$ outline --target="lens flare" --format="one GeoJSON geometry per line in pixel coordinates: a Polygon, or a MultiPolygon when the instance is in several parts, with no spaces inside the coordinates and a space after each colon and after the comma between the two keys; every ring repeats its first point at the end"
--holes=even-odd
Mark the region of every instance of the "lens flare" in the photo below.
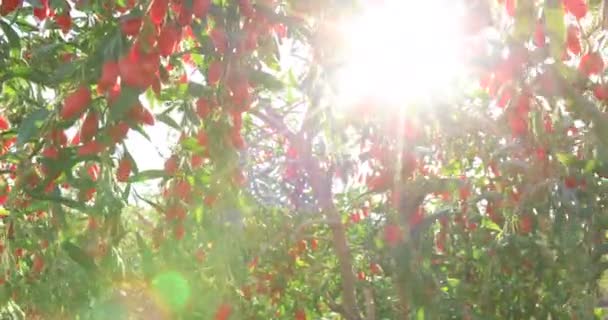
{"type": "Polygon", "coordinates": [[[343,33],[349,54],[338,76],[338,100],[341,105],[350,105],[362,99],[371,99],[390,105],[401,105],[405,103],[417,102],[449,93],[451,84],[462,71],[463,67],[460,55],[463,50],[459,13],[461,9],[459,1],[432,0],[420,1],[393,0],[383,2],[365,7],[359,16],[354,17],[342,26],[343,33]]]}

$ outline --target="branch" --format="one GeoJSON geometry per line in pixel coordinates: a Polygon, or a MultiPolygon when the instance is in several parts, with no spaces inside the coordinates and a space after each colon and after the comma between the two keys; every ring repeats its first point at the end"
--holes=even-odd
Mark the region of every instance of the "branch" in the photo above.
{"type": "MultiPolygon", "coordinates": [[[[289,130],[281,118],[277,115],[267,115],[252,109],[251,113],[279,132],[283,134],[290,140],[290,144],[296,148],[297,153],[301,158],[304,170],[308,173],[308,178],[314,195],[320,207],[320,211],[324,212],[330,221],[341,221],[340,215],[333,202],[332,183],[332,176],[323,170],[320,165],[318,160],[314,157],[310,142],[303,137],[308,132],[300,131],[297,135],[289,130]]],[[[342,282],[342,296],[344,312],[344,317],[348,320],[359,320],[361,317],[357,306],[356,291],[355,285],[356,281],[352,266],[352,260],[349,249],[344,226],[342,223],[329,224],[332,230],[334,249],[338,258],[342,282]]],[[[267,113],[272,113],[272,110],[266,108],[267,113]]]]}
{"type": "Polygon", "coordinates": [[[371,287],[366,287],[363,289],[364,299],[365,297],[366,316],[366,320],[374,320],[376,319],[375,310],[375,302],[374,300],[373,291],[371,287]]]}

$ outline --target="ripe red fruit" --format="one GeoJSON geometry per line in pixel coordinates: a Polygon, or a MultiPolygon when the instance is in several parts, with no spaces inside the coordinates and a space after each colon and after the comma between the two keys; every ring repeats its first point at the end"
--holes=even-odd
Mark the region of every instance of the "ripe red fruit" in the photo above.
{"type": "Polygon", "coordinates": [[[196,103],[196,112],[201,119],[204,119],[208,117],[208,116],[211,112],[210,104],[207,99],[203,98],[199,98],[196,103]]]}
{"type": "Polygon", "coordinates": [[[158,40],[158,46],[160,54],[164,57],[166,57],[174,53],[178,46],[181,41],[181,34],[182,32],[181,27],[173,24],[166,24],[161,31],[158,40]]]}
{"type": "Polygon", "coordinates": [[[149,125],[154,125],[155,121],[154,117],[150,111],[150,110],[144,107],[139,103],[138,103],[129,110],[128,115],[127,113],[128,118],[137,123],[139,123],[149,125]]]}
{"type": "Polygon", "coordinates": [[[214,85],[218,83],[221,77],[222,71],[222,63],[219,61],[213,61],[209,66],[208,70],[207,83],[210,85],[214,85]]]}
{"type": "Polygon", "coordinates": [[[194,169],[201,167],[203,165],[204,159],[202,156],[198,155],[192,155],[190,162],[191,162],[191,167],[194,169]]]}
{"type": "Polygon", "coordinates": [[[93,181],[97,181],[99,177],[100,170],[99,165],[95,164],[93,164],[87,167],[87,173],[91,179],[93,181]]]}
{"type": "Polygon", "coordinates": [[[516,0],[506,0],[505,3],[505,7],[506,11],[509,16],[514,17],[516,13],[516,0]]]}
{"type": "Polygon", "coordinates": [[[106,147],[99,142],[94,140],[93,140],[82,145],[78,150],[78,155],[81,156],[86,156],[98,154],[102,152],[105,148],[106,147]]]}
{"type": "Polygon", "coordinates": [[[33,14],[39,21],[43,21],[44,20],[48,17],[52,15],[52,13],[48,3],[48,0],[40,0],[40,6],[36,7],[33,8],[33,14]]]}
{"type": "Polygon", "coordinates": [[[391,225],[386,225],[384,229],[384,238],[386,243],[390,246],[397,246],[402,240],[402,231],[400,227],[399,226],[390,224],[391,225]]]}
{"type": "Polygon", "coordinates": [[[229,304],[225,303],[222,303],[218,308],[215,313],[214,320],[228,320],[232,312],[232,308],[229,304]]]}
{"type": "Polygon", "coordinates": [[[116,84],[119,73],[119,67],[117,61],[106,61],[102,67],[101,75],[99,80],[98,85],[101,89],[105,91],[106,89],[111,88],[116,84]]]}
{"type": "Polygon", "coordinates": [[[518,223],[520,233],[525,235],[530,233],[531,231],[532,233],[533,225],[533,220],[531,216],[527,214],[524,215],[519,218],[519,225],[518,223]]]}
{"type": "Polygon", "coordinates": [[[58,151],[56,147],[52,146],[49,146],[43,150],[41,154],[43,156],[50,159],[57,160],[58,158],[58,151]]]}
{"type": "Polygon", "coordinates": [[[168,9],[169,1],[167,0],[153,0],[149,13],[152,21],[155,25],[161,25],[165,18],[168,9]]]}
{"type": "Polygon", "coordinates": [[[177,172],[179,163],[177,162],[179,161],[176,155],[174,155],[167,159],[164,165],[164,169],[166,174],[170,176],[174,176],[177,172]]]}
{"type": "Polygon", "coordinates": [[[10,127],[10,126],[9,122],[5,116],[1,115],[0,116],[0,130],[4,131],[9,129],[10,127]]]}
{"type": "Polygon", "coordinates": [[[192,22],[192,11],[185,7],[184,6],[180,12],[178,19],[178,22],[180,26],[189,26],[192,22]]]}
{"type": "Polygon", "coordinates": [[[370,263],[370,272],[375,275],[377,275],[381,274],[382,270],[380,266],[376,263],[372,263],[374,262],[370,263]]]}
{"type": "Polygon", "coordinates": [[[546,42],[545,27],[543,23],[541,22],[537,22],[534,34],[534,42],[535,46],[539,48],[544,47],[546,42]]]}
{"type": "Polygon", "coordinates": [[[587,13],[588,9],[587,5],[584,0],[563,0],[563,4],[566,11],[567,12],[571,14],[578,19],[580,19],[584,17],[587,13]]]}
{"type": "Polygon", "coordinates": [[[580,35],[580,30],[574,25],[570,25],[567,30],[567,38],[566,36],[567,47],[570,52],[578,56],[581,52],[580,35]]]}
{"type": "Polygon", "coordinates": [[[131,159],[127,157],[123,157],[119,162],[116,174],[117,180],[117,181],[122,182],[127,182],[131,172],[132,168],[132,163],[131,159]]]}
{"type": "Polygon", "coordinates": [[[513,113],[511,113],[508,117],[508,121],[513,137],[519,137],[523,135],[527,132],[528,128],[528,124],[527,119],[517,114],[513,113]]]}
{"type": "Polygon", "coordinates": [[[116,143],[123,141],[125,137],[126,137],[129,130],[129,125],[124,122],[120,122],[108,128],[108,134],[113,142],[116,143]]]}
{"type": "Polygon", "coordinates": [[[564,179],[564,184],[567,188],[571,189],[576,188],[577,184],[578,185],[576,177],[570,176],[569,176],[564,179]]]}
{"type": "Polygon", "coordinates": [[[125,35],[130,36],[134,36],[138,35],[142,25],[143,21],[141,17],[127,17],[129,18],[122,19],[121,22],[121,30],[125,35]]]}
{"type": "Polygon", "coordinates": [[[200,146],[205,147],[207,146],[208,142],[208,137],[205,131],[201,129],[198,133],[197,136],[197,141],[200,146]]]}
{"type": "Polygon", "coordinates": [[[128,56],[125,56],[119,60],[119,71],[122,83],[126,84],[128,86],[137,88],[146,89],[149,85],[146,79],[148,75],[144,72],[140,61],[138,61],[128,56]]]}
{"type": "Polygon", "coordinates": [[[357,274],[358,279],[361,281],[365,281],[366,279],[366,275],[364,271],[359,271],[357,274]]]}
{"type": "Polygon", "coordinates": [[[592,52],[586,54],[581,58],[578,69],[582,73],[586,76],[594,75],[598,75],[603,72],[605,67],[603,59],[600,53],[596,52],[592,52]]]}
{"type": "Polygon", "coordinates": [[[253,18],[255,13],[254,10],[254,9],[250,1],[251,0],[239,0],[239,10],[241,14],[242,15],[248,18],[253,18]]]}
{"type": "Polygon", "coordinates": [[[14,11],[22,5],[22,0],[3,0],[0,5],[0,15],[6,15],[14,11]]]}
{"type": "Polygon", "coordinates": [[[54,19],[56,23],[61,29],[64,34],[66,34],[70,31],[72,23],[72,20],[70,15],[69,12],[64,12],[61,14],[59,14],[54,17],[54,19]]]}
{"type": "Polygon", "coordinates": [[[239,130],[232,129],[230,135],[230,137],[233,147],[240,150],[244,148],[245,148],[246,144],[244,139],[239,130]]]}
{"type": "Polygon", "coordinates": [[[211,0],[193,0],[192,3],[192,13],[193,13],[195,17],[202,19],[207,15],[209,9],[211,4],[211,0]]]}
{"type": "Polygon", "coordinates": [[[594,94],[597,99],[602,101],[607,100],[608,100],[608,85],[604,84],[599,84],[594,87],[594,94]]]}
{"type": "Polygon", "coordinates": [[[185,228],[183,224],[184,223],[179,223],[175,225],[174,230],[174,235],[177,241],[178,240],[182,240],[185,235],[185,228]]]}
{"type": "Polygon", "coordinates": [[[192,191],[191,186],[188,181],[184,180],[180,180],[175,183],[175,184],[173,192],[178,198],[185,201],[189,201],[190,200],[191,192],[192,191]]]}
{"type": "Polygon", "coordinates": [[[73,119],[83,113],[90,103],[91,101],[91,92],[86,86],[82,86],[74,92],[68,96],[66,98],[60,113],[61,119],[66,120],[73,119]]]}
{"type": "Polygon", "coordinates": [[[94,138],[98,131],[99,117],[97,111],[90,111],[87,116],[83,122],[80,132],[80,138],[82,142],[88,142],[94,138]]]}
{"type": "Polygon", "coordinates": [[[299,309],[297,310],[296,310],[294,318],[296,319],[294,320],[306,320],[306,314],[304,310],[300,309],[299,309]]]}
{"type": "Polygon", "coordinates": [[[221,55],[225,54],[228,48],[228,39],[225,30],[221,28],[216,27],[210,31],[210,37],[218,53],[221,55]]]}

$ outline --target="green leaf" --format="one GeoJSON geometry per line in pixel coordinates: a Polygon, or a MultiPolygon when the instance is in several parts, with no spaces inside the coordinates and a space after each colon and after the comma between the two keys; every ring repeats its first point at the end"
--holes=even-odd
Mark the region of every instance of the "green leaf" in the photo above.
{"type": "Polygon", "coordinates": [[[21,46],[20,42],[20,38],[16,31],[7,23],[5,21],[0,19],[0,27],[8,40],[11,47],[15,48],[19,48],[21,46]]]}
{"type": "Polygon", "coordinates": [[[60,83],[72,77],[77,70],[77,65],[73,63],[67,63],[59,66],[53,73],[50,77],[49,81],[56,84],[60,83]]]}
{"type": "Polygon", "coordinates": [[[551,40],[550,43],[550,50],[551,56],[559,59],[562,55],[566,38],[566,26],[564,20],[564,12],[560,1],[552,0],[547,5],[544,10],[547,32],[551,40]]]}
{"type": "Polygon", "coordinates": [[[148,247],[140,233],[136,233],[137,239],[137,243],[140,251],[142,255],[142,270],[145,277],[149,278],[153,276],[155,271],[154,269],[152,253],[149,247],[148,247]]]}
{"type": "Polygon", "coordinates": [[[131,177],[130,176],[129,182],[139,182],[148,180],[161,178],[165,177],[165,172],[162,170],[144,170],[146,171],[142,171],[131,177]]]}
{"type": "Polygon", "coordinates": [[[184,139],[181,142],[182,147],[186,150],[194,152],[200,152],[204,151],[204,149],[198,142],[195,138],[191,137],[184,139]]]}
{"type": "Polygon", "coordinates": [[[121,93],[116,102],[109,108],[110,112],[111,119],[121,119],[125,113],[127,113],[129,109],[136,105],[139,101],[139,96],[142,92],[138,89],[126,86],[121,87],[121,93]]]}
{"type": "Polygon", "coordinates": [[[483,219],[482,222],[482,227],[487,229],[499,232],[502,232],[502,229],[495,223],[489,219],[483,219]]]}
{"type": "Polygon", "coordinates": [[[250,74],[250,78],[254,83],[259,84],[268,89],[273,90],[279,90],[283,88],[283,83],[274,76],[268,73],[258,70],[253,70],[250,74]]]}
{"type": "Polygon", "coordinates": [[[517,6],[517,10],[515,20],[514,34],[516,39],[524,41],[529,38],[534,30],[535,20],[534,7],[534,3],[531,1],[520,1],[517,6]]]}
{"type": "Polygon", "coordinates": [[[97,271],[97,266],[94,262],[92,258],[85,253],[81,248],[68,241],[64,241],[62,247],[68,254],[72,260],[73,260],[81,266],[86,270],[90,272],[94,272],[97,271]]]}
{"type": "Polygon", "coordinates": [[[577,160],[577,159],[574,155],[566,153],[557,153],[556,156],[558,161],[564,165],[565,166],[570,166],[574,164],[577,160]]]}
{"type": "Polygon", "coordinates": [[[21,147],[37,134],[41,126],[47,118],[50,112],[46,109],[39,109],[28,116],[20,125],[17,137],[17,147],[21,147]]]}
{"type": "Polygon", "coordinates": [[[420,308],[420,310],[419,308],[416,314],[416,319],[419,320],[424,320],[425,318],[425,313],[424,308],[420,308]]]}
{"type": "Polygon", "coordinates": [[[156,115],[156,119],[179,131],[181,131],[182,128],[179,125],[173,118],[168,115],[164,113],[156,115]]]}

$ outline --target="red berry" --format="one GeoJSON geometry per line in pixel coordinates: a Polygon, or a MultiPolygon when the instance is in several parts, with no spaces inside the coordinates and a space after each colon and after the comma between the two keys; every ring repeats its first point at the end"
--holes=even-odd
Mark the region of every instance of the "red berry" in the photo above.
{"type": "Polygon", "coordinates": [[[251,0],[239,0],[239,10],[241,14],[242,15],[248,18],[253,18],[254,16],[254,9],[250,1],[251,0]]]}
{"type": "Polygon", "coordinates": [[[131,159],[127,157],[123,157],[119,162],[116,174],[118,182],[127,182],[131,172],[132,168],[132,163],[131,159]]]}
{"type": "Polygon", "coordinates": [[[178,46],[181,41],[181,27],[173,24],[166,24],[163,28],[158,38],[158,46],[160,53],[164,58],[174,53],[178,46]]]}
{"type": "Polygon", "coordinates": [[[83,113],[90,103],[91,101],[91,92],[86,86],[82,86],[74,92],[68,96],[66,98],[60,113],[61,119],[66,120],[73,119],[83,113]]]}
{"type": "Polygon", "coordinates": [[[211,4],[211,0],[193,0],[192,3],[192,13],[193,13],[195,17],[202,19],[207,15],[209,9],[211,4]]]}
{"type": "Polygon", "coordinates": [[[122,20],[121,21],[121,30],[125,35],[130,36],[134,36],[138,35],[140,30],[143,23],[143,21],[141,17],[129,17],[122,20]]]}
{"type": "Polygon", "coordinates": [[[531,216],[527,214],[524,215],[519,218],[519,229],[520,233],[525,235],[530,233],[531,231],[532,233],[533,225],[533,220],[531,216]]]}
{"type": "Polygon", "coordinates": [[[211,111],[210,104],[207,99],[203,98],[199,98],[196,103],[196,111],[198,115],[201,119],[203,119],[207,118],[211,111]]]}
{"type": "Polygon", "coordinates": [[[161,25],[165,18],[168,9],[169,1],[167,0],[153,0],[149,13],[152,21],[155,25],[161,25]]]}
{"type": "Polygon", "coordinates": [[[602,101],[607,100],[608,100],[608,85],[604,84],[599,84],[594,87],[594,94],[597,99],[602,101]]]}
{"type": "Polygon", "coordinates": [[[582,51],[580,41],[580,30],[574,25],[570,25],[567,30],[567,36],[566,38],[567,46],[570,52],[571,52],[575,55],[579,55],[582,51]]]}
{"type": "Polygon", "coordinates": [[[49,146],[43,150],[41,154],[43,156],[50,159],[57,160],[59,154],[57,148],[53,146],[49,146]]]}
{"type": "Polygon", "coordinates": [[[102,144],[97,141],[93,140],[82,145],[78,150],[78,155],[80,156],[84,156],[95,155],[100,153],[106,148],[102,144]]]}
{"type": "Polygon", "coordinates": [[[516,13],[516,0],[506,0],[505,3],[505,7],[506,11],[509,16],[514,17],[516,13]]]}
{"type": "Polygon", "coordinates": [[[580,19],[584,17],[587,13],[588,9],[587,5],[584,0],[563,0],[563,4],[566,11],[567,12],[571,14],[578,19],[580,19]]]}
{"type": "Polygon", "coordinates": [[[386,225],[384,229],[384,238],[387,244],[394,247],[395,246],[399,244],[402,240],[402,231],[400,227],[396,225],[386,225]]]}
{"type": "Polygon", "coordinates": [[[295,320],[306,320],[306,314],[304,310],[300,309],[296,310],[296,311],[294,316],[295,320]]]}
{"type": "Polygon", "coordinates": [[[178,240],[182,240],[185,235],[185,228],[183,224],[184,223],[179,223],[175,225],[174,230],[174,235],[177,241],[178,240]]]}
{"type": "Polygon", "coordinates": [[[2,115],[0,115],[0,130],[4,131],[9,129],[10,128],[10,124],[6,117],[2,115]]]}
{"type": "Polygon", "coordinates": [[[578,185],[576,177],[570,176],[569,176],[564,179],[564,184],[567,188],[571,189],[576,188],[577,184],[578,185]]]}
{"type": "Polygon", "coordinates": [[[80,138],[82,142],[87,142],[91,140],[96,136],[98,129],[99,118],[98,113],[94,111],[90,111],[87,116],[83,122],[80,132],[80,138]]]}
{"type": "Polygon", "coordinates": [[[178,159],[176,155],[174,155],[167,159],[164,165],[164,169],[166,174],[170,176],[172,176],[176,174],[178,169],[178,159]]]}
{"type": "Polygon", "coordinates": [[[600,53],[596,52],[592,52],[586,54],[581,58],[578,69],[582,73],[586,76],[597,75],[601,74],[604,70],[604,62],[602,57],[600,53]]]}
{"type": "Polygon", "coordinates": [[[537,22],[534,34],[534,43],[536,47],[540,48],[544,47],[546,42],[545,27],[543,23],[541,22],[537,22]]]}
{"type": "Polygon", "coordinates": [[[61,29],[64,34],[66,34],[70,31],[72,23],[72,20],[70,15],[69,12],[64,12],[64,13],[56,15],[54,19],[56,23],[61,29]]]}
{"type": "Polygon", "coordinates": [[[214,85],[218,83],[221,77],[222,71],[222,63],[218,61],[213,61],[209,66],[207,79],[207,83],[210,85],[214,85]]]}
{"type": "Polygon", "coordinates": [[[205,131],[204,130],[200,130],[197,135],[197,141],[199,145],[203,147],[207,147],[208,141],[208,137],[205,131]]]}
{"type": "Polygon", "coordinates": [[[39,21],[43,21],[44,20],[48,17],[52,15],[52,12],[49,6],[48,1],[49,0],[40,0],[40,6],[36,7],[33,8],[33,14],[39,21]]]}
{"type": "Polygon", "coordinates": [[[194,169],[201,167],[203,165],[204,159],[202,156],[198,155],[192,155],[191,160],[191,167],[194,169]]]}
{"type": "Polygon", "coordinates": [[[125,137],[126,137],[129,130],[129,125],[124,122],[120,122],[108,128],[108,134],[111,138],[114,143],[117,143],[123,141],[125,137]]]}
{"type": "Polygon", "coordinates": [[[6,15],[14,11],[22,5],[22,0],[3,0],[0,5],[0,15],[6,15]]]}
{"type": "Polygon", "coordinates": [[[109,88],[111,88],[117,83],[117,79],[119,74],[119,67],[117,62],[113,61],[106,61],[102,67],[102,70],[100,78],[98,82],[98,86],[104,91],[109,88]]]}
{"type": "Polygon", "coordinates": [[[213,43],[217,51],[220,55],[222,55],[227,51],[228,47],[228,39],[225,31],[221,28],[216,27],[210,31],[210,36],[213,43]]]}
{"type": "Polygon", "coordinates": [[[232,308],[229,304],[225,303],[224,303],[220,305],[216,311],[214,318],[214,320],[228,320],[232,312],[232,308]]]}

